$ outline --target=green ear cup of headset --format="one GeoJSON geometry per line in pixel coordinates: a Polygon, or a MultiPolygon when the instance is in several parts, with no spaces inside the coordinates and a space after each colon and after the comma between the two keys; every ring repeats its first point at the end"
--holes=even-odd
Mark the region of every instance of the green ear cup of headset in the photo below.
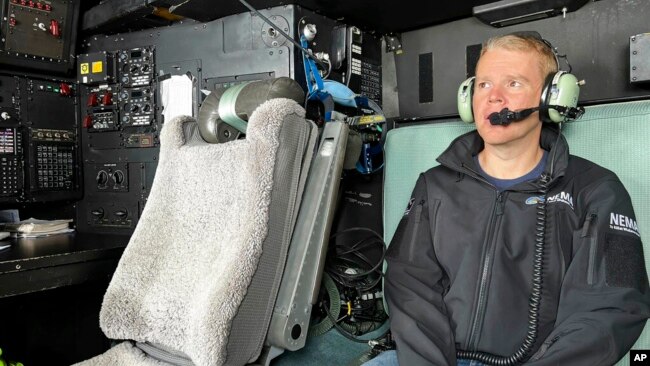
{"type": "Polygon", "coordinates": [[[472,102],[473,86],[475,77],[471,77],[466,80],[460,84],[458,91],[457,102],[458,111],[461,119],[465,122],[470,123],[474,122],[472,107],[472,102]]]}
{"type": "Polygon", "coordinates": [[[548,112],[548,116],[551,121],[558,123],[563,122],[567,119],[563,114],[552,108],[552,106],[560,106],[574,108],[577,106],[580,88],[577,78],[573,75],[565,72],[558,72],[554,78],[553,83],[552,83],[547,105],[551,107],[548,112]]]}

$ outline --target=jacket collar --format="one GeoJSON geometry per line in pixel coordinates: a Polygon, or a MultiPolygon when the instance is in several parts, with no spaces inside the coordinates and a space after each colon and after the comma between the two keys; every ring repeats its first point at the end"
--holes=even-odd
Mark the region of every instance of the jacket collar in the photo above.
{"type": "MultiPolygon", "coordinates": [[[[474,161],[473,156],[477,155],[484,148],[484,142],[475,129],[456,138],[442,154],[436,159],[440,164],[458,172],[476,177],[482,179],[478,174],[479,170],[474,161]]],[[[569,145],[557,126],[552,126],[544,124],[542,130],[540,141],[540,146],[545,150],[549,151],[548,159],[545,170],[546,173],[551,173],[551,183],[564,175],[568,165],[569,153],[569,145]],[[560,135],[558,140],[558,132],[560,135]]]]}

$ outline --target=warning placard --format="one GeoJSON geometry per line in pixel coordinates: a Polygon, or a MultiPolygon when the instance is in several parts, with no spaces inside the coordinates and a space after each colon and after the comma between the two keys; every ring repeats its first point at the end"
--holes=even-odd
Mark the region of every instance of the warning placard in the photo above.
{"type": "Polygon", "coordinates": [[[95,61],[97,62],[92,62],[92,73],[102,73],[103,71],[103,62],[101,61],[95,61]]]}

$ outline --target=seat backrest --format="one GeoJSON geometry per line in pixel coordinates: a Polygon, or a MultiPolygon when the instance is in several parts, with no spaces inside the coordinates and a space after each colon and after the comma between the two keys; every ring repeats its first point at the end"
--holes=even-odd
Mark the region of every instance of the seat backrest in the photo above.
{"type": "MultiPolygon", "coordinates": [[[[585,115],[581,119],[565,124],[563,132],[568,142],[572,154],[588,159],[615,172],[626,187],[631,197],[644,245],[646,268],[650,268],[650,195],[650,165],[647,158],[650,148],[647,139],[650,134],[650,101],[636,101],[587,107],[585,115]]],[[[435,160],[440,153],[445,150],[454,138],[475,128],[471,125],[455,120],[449,120],[438,123],[393,129],[388,133],[385,148],[384,209],[384,239],[389,243],[403,214],[419,174],[438,164],[435,160]]],[[[650,327],[647,326],[633,349],[650,349],[650,327]]],[[[618,365],[627,364],[627,355],[618,365]]]]}
{"type": "Polygon", "coordinates": [[[138,225],[123,255],[105,296],[100,315],[100,327],[109,338],[145,342],[161,349],[187,358],[195,365],[243,364],[257,358],[263,345],[283,270],[286,252],[296,219],[301,187],[305,181],[305,165],[316,141],[315,125],[304,119],[304,110],[288,99],[273,99],[260,106],[249,120],[246,138],[221,144],[210,144],[201,139],[195,122],[188,117],[172,119],[162,129],[160,160],[149,198],[138,225]]]}

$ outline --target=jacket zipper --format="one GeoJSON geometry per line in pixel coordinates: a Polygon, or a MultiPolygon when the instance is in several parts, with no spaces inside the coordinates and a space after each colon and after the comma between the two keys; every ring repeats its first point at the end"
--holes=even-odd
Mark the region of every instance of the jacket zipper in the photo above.
{"type": "Polygon", "coordinates": [[[493,214],[490,221],[489,233],[487,238],[488,248],[486,252],[481,270],[481,278],[479,288],[478,302],[474,316],[468,343],[471,349],[477,349],[479,336],[478,338],[479,329],[482,325],[484,316],[487,296],[487,285],[489,274],[490,265],[495,244],[495,233],[498,226],[498,222],[503,213],[504,199],[505,192],[497,192],[493,214]]]}
{"type": "Polygon", "coordinates": [[[531,357],[530,361],[536,361],[542,358],[544,355],[552,345],[558,341],[563,337],[576,331],[577,331],[577,329],[574,329],[570,330],[564,331],[558,334],[551,339],[546,341],[542,344],[537,352],[531,357]]]}
{"type": "MultiPolygon", "coordinates": [[[[566,266],[566,262],[563,249],[562,250],[561,242],[562,242],[560,238],[556,236],[557,246],[559,249],[559,254],[561,266],[560,277],[560,283],[563,283],[567,268],[566,266]]],[[[562,221],[560,217],[560,211],[558,210],[555,215],[555,219],[558,224],[562,221]]],[[[558,229],[557,233],[561,233],[561,229],[558,229]]]]}
{"type": "Polygon", "coordinates": [[[420,226],[422,212],[425,201],[421,200],[417,205],[415,209],[415,222],[414,227],[412,231],[413,235],[411,237],[409,249],[409,257],[411,261],[413,260],[415,255],[414,251],[416,239],[418,235],[419,224],[420,226]]]}
{"type": "Polygon", "coordinates": [[[591,225],[595,219],[596,219],[597,215],[595,212],[591,212],[586,218],[581,232],[581,237],[583,238],[588,236],[591,225]]]}
{"type": "Polygon", "coordinates": [[[587,285],[593,285],[595,281],[595,266],[597,247],[597,243],[595,235],[591,235],[591,228],[595,223],[597,218],[597,214],[595,212],[591,212],[586,218],[581,232],[581,238],[589,238],[589,257],[587,279],[587,285]]]}

